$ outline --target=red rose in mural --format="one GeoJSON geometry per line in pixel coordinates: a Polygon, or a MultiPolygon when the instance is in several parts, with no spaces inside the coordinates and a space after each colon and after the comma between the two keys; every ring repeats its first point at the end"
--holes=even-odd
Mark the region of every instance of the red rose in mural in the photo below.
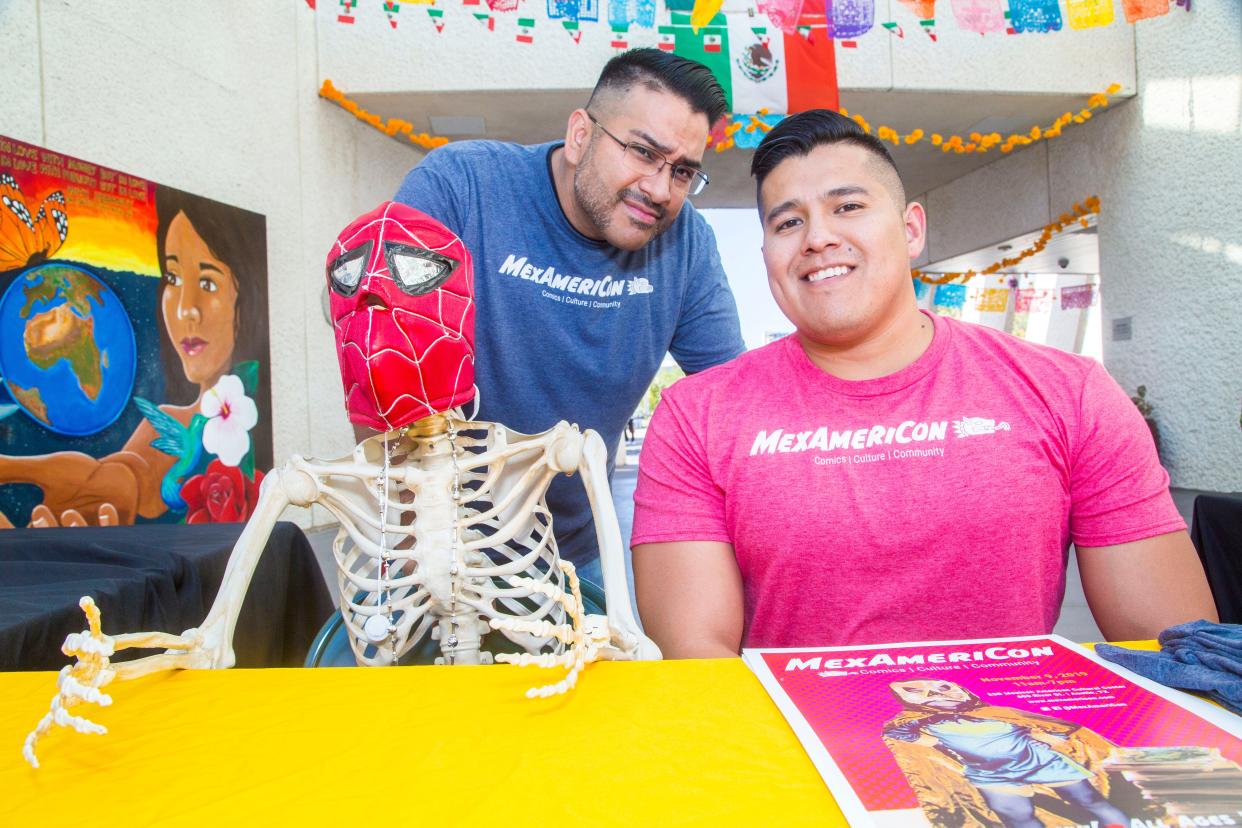
{"type": "Polygon", "coordinates": [[[208,466],[204,473],[190,478],[182,487],[180,493],[187,504],[186,524],[207,523],[244,522],[251,514],[257,502],[262,473],[256,470],[254,481],[249,480],[237,466],[227,466],[215,459],[208,466]]]}

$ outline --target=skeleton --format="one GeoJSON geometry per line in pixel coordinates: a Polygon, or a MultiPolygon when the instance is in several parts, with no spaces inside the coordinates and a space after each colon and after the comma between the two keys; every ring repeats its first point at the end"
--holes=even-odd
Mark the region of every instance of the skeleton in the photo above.
{"type": "MultiPolygon", "coordinates": [[[[371,375],[375,354],[392,352],[367,339],[360,347],[348,324],[338,321],[337,332],[350,419],[384,427],[384,433],[362,441],[348,456],[326,462],[295,456],[263,479],[258,505],[233,549],[218,596],[202,625],[179,634],[149,633],[109,636],[102,632],[98,610],[89,597],[81,599],[90,629],[68,637],[61,651],[79,661],[62,670],[51,709],[26,740],[22,754],[37,768],[34,745],[54,724],[99,734],[106,729],[67,711],[77,703],[111,704],[101,688],[118,679],[131,679],[162,670],[227,668],[235,664],[232,639],[245,592],[272,527],[287,506],[323,506],[341,523],[333,547],[344,623],[358,665],[396,665],[430,638],[439,644],[438,664],[484,664],[500,662],[567,669],[559,682],[529,689],[529,698],[564,693],[573,687],[584,665],[598,659],[659,659],[659,649],[641,633],[630,606],[620,533],[606,478],[607,450],[599,434],[562,422],[537,435],[519,434],[498,423],[467,421],[459,408],[440,410],[424,401],[411,405],[405,392],[386,398],[381,377],[371,375]],[[544,493],[556,473],[580,475],[594,514],[607,606],[606,615],[586,615],[574,566],[559,557],[544,493]],[[119,664],[108,661],[115,652],[132,648],[166,648],[167,652],[119,664]],[[365,383],[351,383],[358,365],[366,372],[365,383]]],[[[417,229],[423,255],[432,247],[425,237],[452,233],[416,211],[389,203],[352,223],[340,239],[356,239],[360,225],[382,241],[396,232],[417,229]]],[[[344,253],[329,258],[329,274],[342,259],[370,262],[362,291],[343,320],[364,306],[367,336],[384,310],[375,302],[393,263],[377,265],[379,243],[358,256],[356,247],[337,240],[344,253]]],[[[473,395],[473,354],[451,351],[446,387],[427,381],[434,371],[419,371],[426,397],[456,405],[473,395]]],[[[462,247],[449,258],[464,265],[463,294],[472,299],[469,256],[462,247]]],[[[448,339],[473,340],[468,311],[458,327],[446,326],[448,339]]],[[[447,287],[443,278],[421,298],[447,287]]],[[[415,357],[433,350],[413,347],[415,357]]]]}

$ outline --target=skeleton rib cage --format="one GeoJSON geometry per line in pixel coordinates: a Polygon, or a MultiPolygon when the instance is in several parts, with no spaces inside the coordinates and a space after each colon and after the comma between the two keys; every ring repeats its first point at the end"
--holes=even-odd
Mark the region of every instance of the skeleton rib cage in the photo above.
{"type": "MultiPolygon", "coordinates": [[[[491,619],[516,619],[560,625],[568,621],[562,604],[528,587],[509,585],[508,578],[519,575],[567,591],[544,495],[557,470],[550,460],[568,443],[582,442],[582,435],[564,423],[538,436],[519,435],[496,423],[463,423],[454,440],[446,433],[427,436],[403,434],[391,449],[385,509],[376,509],[385,444],[378,437],[360,444],[352,457],[326,464],[294,459],[294,465],[320,481],[318,501],[342,524],[333,546],[344,621],[359,664],[394,664],[428,636],[438,640],[443,657],[436,663],[491,663],[494,655],[481,647],[491,619]],[[389,613],[394,634],[378,643],[369,640],[362,627],[372,615],[389,613]],[[384,601],[379,515],[386,510],[388,518],[383,531],[389,562],[388,601],[384,601]]],[[[497,632],[527,653],[560,653],[564,646],[559,640],[501,628],[497,632]]]]}

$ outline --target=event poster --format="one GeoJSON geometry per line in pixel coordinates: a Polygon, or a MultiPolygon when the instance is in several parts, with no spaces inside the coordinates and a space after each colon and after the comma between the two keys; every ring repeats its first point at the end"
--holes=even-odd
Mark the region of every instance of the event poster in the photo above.
{"type": "Polygon", "coordinates": [[[1093,654],[1057,636],[815,649],[748,649],[742,654],[796,732],[852,826],[992,826],[1025,825],[1148,828],[1191,828],[1242,824],[1242,720],[1227,711],[1096,660],[1093,654]]]}
{"type": "Polygon", "coordinates": [[[253,508],[262,474],[272,464],[268,329],[266,229],[263,216],[0,135],[0,526],[115,525],[148,522],[215,522],[244,520],[253,508]]]}

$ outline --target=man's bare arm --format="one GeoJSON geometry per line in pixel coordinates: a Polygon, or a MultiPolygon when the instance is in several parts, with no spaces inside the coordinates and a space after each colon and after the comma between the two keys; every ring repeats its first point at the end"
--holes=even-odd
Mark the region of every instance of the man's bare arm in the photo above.
{"type": "Polygon", "coordinates": [[[1216,609],[1199,559],[1186,531],[1178,531],[1134,542],[1104,547],[1078,548],[1077,555],[1085,595],[1097,624],[1107,641],[1153,640],[1161,630],[1174,625],[1197,619],[1217,620],[1216,609]]]}
{"type": "Polygon", "coordinates": [[[657,643],[666,659],[736,657],[740,651],[744,622],[743,587],[732,545],[720,542],[693,541],[641,544],[633,548],[633,563],[639,612],[645,632],[657,643]]]}

